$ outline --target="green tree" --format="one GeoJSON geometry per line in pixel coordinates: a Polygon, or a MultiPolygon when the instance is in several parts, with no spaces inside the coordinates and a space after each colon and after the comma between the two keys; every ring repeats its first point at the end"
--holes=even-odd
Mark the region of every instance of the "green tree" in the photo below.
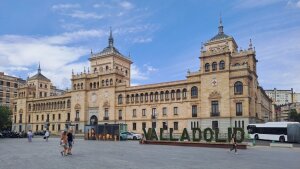
{"type": "Polygon", "coordinates": [[[289,121],[291,121],[300,122],[300,113],[299,115],[295,109],[291,109],[289,113],[289,121]]]}
{"type": "Polygon", "coordinates": [[[4,106],[0,106],[0,130],[6,129],[10,129],[12,124],[11,119],[11,112],[9,108],[10,107],[4,106]]]}

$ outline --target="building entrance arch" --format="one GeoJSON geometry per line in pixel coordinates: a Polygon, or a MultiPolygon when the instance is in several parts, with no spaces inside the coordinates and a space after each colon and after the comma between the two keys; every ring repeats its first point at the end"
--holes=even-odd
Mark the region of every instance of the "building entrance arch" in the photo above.
{"type": "Polygon", "coordinates": [[[91,115],[90,121],[90,125],[97,125],[98,124],[98,120],[97,116],[93,115],[92,117],[91,115]]]}

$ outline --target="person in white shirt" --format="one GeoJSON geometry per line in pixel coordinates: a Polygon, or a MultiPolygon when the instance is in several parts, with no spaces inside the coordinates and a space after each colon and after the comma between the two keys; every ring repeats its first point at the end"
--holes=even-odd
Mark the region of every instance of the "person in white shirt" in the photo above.
{"type": "Polygon", "coordinates": [[[44,137],[47,143],[49,136],[50,135],[48,130],[46,130],[44,137]]]}
{"type": "Polygon", "coordinates": [[[27,133],[28,138],[28,142],[32,142],[32,131],[30,129],[27,133]]]}

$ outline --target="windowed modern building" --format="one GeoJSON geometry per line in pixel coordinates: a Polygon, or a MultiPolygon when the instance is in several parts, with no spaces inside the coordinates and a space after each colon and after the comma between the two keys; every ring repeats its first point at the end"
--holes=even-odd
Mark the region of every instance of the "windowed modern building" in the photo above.
{"type": "Polygon", "coordinates": [[[71,124],[76,127],[77,132],[83,132],[84,125],[124,123],[128,125],[128,129],[141,133],[143,128],[163,128],[167,129],[173,128],[175,133],[181,133],[184,127],[190,130],[195,127],[206,128],[218,128],[223,132],[227,132],[227,127],[241,127],[246,129],[247,124],[272,120],[272,101],[260,86],[258,82],[256,53],[252,46],[251,39],[247,50],[239,50],[234,37],[224,34],[222,22],[220,21],[218,33],[201,47],[199,71],[195,72],[188,72],[184,80],[136,86],[131,86],[131,59],[120,53],[114,45],[114,40],[111,31],[108,41],[108,46],[98,53],[91,53],[90,60],[90,68],[79,74],[72,73],[72,89],[59,96],[49,96],[49,88],[44,86],[51,86],[50,80],[42,76],[39,69],[38,74],[28,79],[27,84],[19,89],[20,94],[16,102],[17,110],[14,114],[14,125],[23,125],[34,130],[40,130],[46,126],[52,126],[49,131],[55,132],[71,124]],[[41,120],[41,116],[47,117],[41,120]]]}

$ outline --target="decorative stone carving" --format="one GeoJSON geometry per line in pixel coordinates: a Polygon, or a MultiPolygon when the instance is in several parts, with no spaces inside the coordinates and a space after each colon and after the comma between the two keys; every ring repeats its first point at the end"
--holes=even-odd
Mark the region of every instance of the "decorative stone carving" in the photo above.
{"type": "Polygon", "coordinates": [[[111,106],[110,105],[107,99],[103,104],[103,107],[107,108],[111,106]]]}
{"type": "Polygon", "coordinates": [[[221,97],[220,93],[216,91],[214,91],[209,95],[209,99],[220,99],[221,97]]]}
{"type": "Polygon", "coordinates": [[[80,104],[76,104],[74,108],[77,110],[81,109],[81,108],[80,104]]]}

